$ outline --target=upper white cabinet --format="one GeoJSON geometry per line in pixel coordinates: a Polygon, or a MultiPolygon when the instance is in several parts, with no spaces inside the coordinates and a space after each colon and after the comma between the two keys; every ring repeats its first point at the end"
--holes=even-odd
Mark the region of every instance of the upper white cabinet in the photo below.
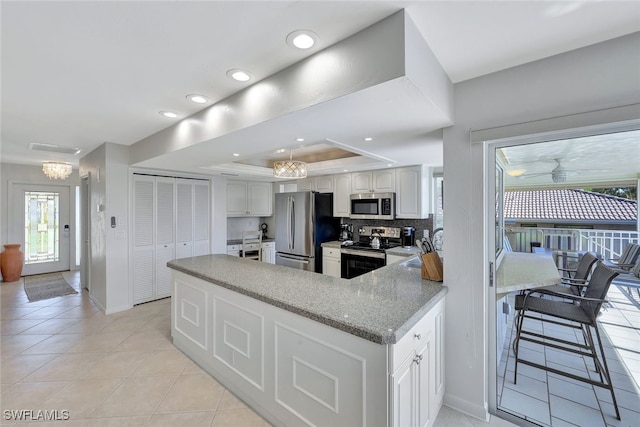
{"type": "Polygon", "coordinates": [[[268,182],[238,181],[229,180],[227,183],[227,216],[271,216],[273,212],[273,193],[272,184],[268,182]]]}
{"type": "Polygon", "coordinates": [[[333,175],[333,217],[348,217],[350,214],[350,196],[352,192],[351,183],[352,175],[350,174],[333,175]]]}
{"type": "Polygon", "coordinates": [[[297,187],[297,191],[314,191],[316,190],[315,185],[315,178],[308,177],[308,178],[301,179],[296,181],[297,187]]]}
{"type": "Polygon", "coordinates": [[[133,303],[136,304],[170,296],[171,282],[170,269],[165,265],[173,259],[209,254],[209,180],[185,179],[134,174],[133,191],[134,240],[133,245],[133,303]]]}
{"type": "Polygon", "coordinates": [[[382,192],[392,192],[396,191],[395,188],[396,174],[395,169],[384,169],[382,170],[359,172],[352,173],[352,189],[353,193],[382,192]]]}
{"type": "Polygon", "coordinates": [[[333,179],[331,175],[325,175],[327,176],[312,177],[301,179],[296,181],[297,187],[297,191],[316,191],[322,193],[331,193],[334,191],[333,184],[333,179]]]}
{"type": "Polygon", "coordinates": [[[427,218],[431,212],[430,202],[431,177],[429,168],[423,165],[402,168],[395,169],[396,217],[404,219],[422,219],[427,218]]]}
{"type": "Polygon", "coordinates": [[[315,183],[315,191],[322,193],[334,193],[334,185],[332,176],[328,175],[324,176],[314,177],[315,183]]]}

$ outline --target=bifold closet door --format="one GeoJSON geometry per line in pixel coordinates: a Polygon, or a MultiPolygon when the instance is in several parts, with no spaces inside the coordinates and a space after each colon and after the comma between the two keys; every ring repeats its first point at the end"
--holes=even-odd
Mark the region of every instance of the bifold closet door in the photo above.
{"type": "Polygon", "coordinates": [[[155,248],[154,239],[155,229],[154,225],[155,195],[155,177],[141,176],[135,175],[134,180],[134,228],[133,232],[134,238],[133,269],[133,294],[134,304],[154,299],[154,256],[155,248]]]}
{"type": "Polygon", "coordinates": [[[156,219],[155,234],[156,240],[155,263],[155,299],[170,296],[171,286],[171,270],[165,264],[175,258],[175,178],[156,177],[156,219]]]}

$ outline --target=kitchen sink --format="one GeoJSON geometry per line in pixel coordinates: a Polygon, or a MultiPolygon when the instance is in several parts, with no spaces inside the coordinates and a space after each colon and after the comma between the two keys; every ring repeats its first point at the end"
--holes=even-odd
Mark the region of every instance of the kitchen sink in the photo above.
{"type": "Polygon", "coordinates": [[[401,265],[407,267],[417,268],[421,268],[422,263],[419,257],[414,257],[400,264],[401,265]]]}

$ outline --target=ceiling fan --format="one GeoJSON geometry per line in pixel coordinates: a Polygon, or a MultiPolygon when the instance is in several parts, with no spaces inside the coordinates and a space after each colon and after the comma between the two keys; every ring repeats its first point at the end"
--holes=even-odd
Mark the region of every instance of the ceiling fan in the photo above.
{"type": "Polygon", "coordinates": [[[548,172],[534,173],[527,174],[525,173],[519,175],[516,177],[521,179],[534,177],[546,175],[550,174],[553,182],[560,184],[566,182],[568,176],[581,174],[581,173],[590,171],[593,172],[602,171],[606,171],[609,169],[567,169],[562,166],[560,159],[553,159],[556,163],[556,167],[552,170],[548,172]]]}

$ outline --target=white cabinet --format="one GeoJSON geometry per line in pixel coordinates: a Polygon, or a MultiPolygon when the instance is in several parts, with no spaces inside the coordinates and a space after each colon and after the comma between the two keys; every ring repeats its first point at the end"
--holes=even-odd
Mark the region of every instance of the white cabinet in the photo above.
{"type": "Polygon", "coordinates": [[[233,256],[239,257],[240,256],[240,252],[242,249],[242,245],[228,245],[227,248],[227,254],[233,256]]]}
{"type": "Polygon", "coordinates": [[[169,268],[165,264],[173,259],[209,254],[209,181],[134,174],[133,193],[134,238],[133,245],[133,303],[136,304],[170,296],[171,281],[169,268]]]}
{"type": "Polygon", "coordinates": [[[312,177],[301,179],[296,181],[297,185],[297,191],[316,191],[322,193],[333,193],[333,179],[331,175],[325,175],[327,176],[312,177]]]}
{"type": "Polygon", "coordinates": [[[430,200],[431,178],[429,168],[423,165],[409,167],[396,169],[396,190],[396,217],[404,219],[421,219],[428,218],[431,211],[430,206],[430,200]]]}
{"type": "Polygon", "coordinates": [[[395,169],[384,169],[382,170],[369,171],[352,173],[352,192],[355,193],[380,192],[395,192],[395,169]]]}
{"type": "Polygon", "coordinates": [[[319,176],[315,178],[315,190],[321,193],[333,193],[334,189],[333,185],[333,180],[332,176],[329,175],[325,176],[319,176]]]}
{"type": "Polygon", "coordinates": [[[387,365],[388,347],[365,340],[195,277],[173,270],[173,296],[171,303],[173,343],[188,356],[227,388],[242,396],[244,401],[270,420],[278,420],[278,425],[295,426],[351,426],[386,427],[388,423],[388,380],[387,365]]]}
{"type": "Polygon", "coordinates": [[[265,262],[272,264],[275,264],[275,242],[263,242],[262,247],[262,261],[265,262]]]}
{"type": "Polygon", "coordinates": [[[339,248],[322,247],[323,257],[323,267],[322,272],[326,275],[339,278],[341,277],[341,252],[339,248]]]}
{"type": "Polygon", "coordinates": [[[350,214],[350,196],[352,192],[351,187],[351,174],[342,174],[333,176],[333,217],[348,217],[350,214]]]}
{"type": "Polygon", "coordinates": [[[423,427],[432,425],[442,404],[444,393],[444,379],[443,352],[444,338],[443,334],[444,308],[444,300],[442,300],[397,343],[393,346],[391,363],[392,409],[393,427],[423,427]]]}
{"type": "Polygon", "coordinates": [[[272,207],[273,193],[272,184],[267,182],[237,181],[229,180],[226,187],[227,191],[226,200],[227,198],[227,216],[272,216],[272,207]]]}
{"type": "Polygon", "coordinates": [[[316,190],[315,185],[315,179],[310,177],[308,178],[301,179],[296,181],[297,187],[297,191],[314,191],[316,190]]]}

